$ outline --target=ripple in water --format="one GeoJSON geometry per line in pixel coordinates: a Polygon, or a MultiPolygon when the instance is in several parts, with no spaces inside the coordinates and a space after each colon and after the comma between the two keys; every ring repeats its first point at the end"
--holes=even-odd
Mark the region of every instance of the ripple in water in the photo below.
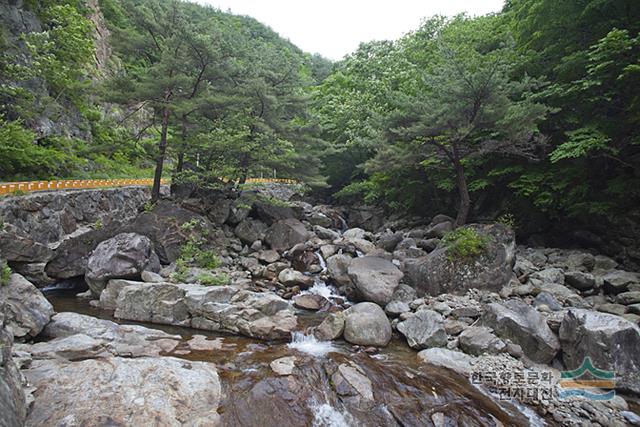
{"type": "Polygon", "coordinates": [[[292,341],[288,345],[289,348],[318,357],[322,357],[333,351],[337,351],[330,341],[319,341],[312,335],[306,335],[301,332],[292,332],[292,341]]]}

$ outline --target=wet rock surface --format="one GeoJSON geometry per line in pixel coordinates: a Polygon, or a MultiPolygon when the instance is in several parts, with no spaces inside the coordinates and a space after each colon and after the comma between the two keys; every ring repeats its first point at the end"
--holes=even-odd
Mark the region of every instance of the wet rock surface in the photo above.
{"type": "MultiPolygon", "coordinates": [[[[597,368],[617,371],[619,391],[638,393],[637,360],[640,282],[637,275],[608,257],[574,250],[515,247],[512,233],[502,225],[470,225],[490,241],[479,257],[461,262],[452,260],[442,239],[452,228],[452,219],[440,214],[429,223],[418,220],[379,223],[375,211],[359,210],[362,221],[346,224],[339,209],[302,202],[272,202],[268,197],[188,189],[176,200],[165,199],[133,215],[128,225],[108,224],[89,233],[101,241],[74,250],[74,236],[65,241],[65,258],[35,245],[28,261],[12,261],[14,266],[48,281],[47,270],[75,279],[85,274],[93,248],[123,232],[136,232],[150,243],[141,263],[124,248],[113,251],[134,266],[132,276],[125,267],[117,276],[104,276],[99,300],[73,299],[72,308],[92,316],[63,312],[51,317],[47,310],[19,297],[26,320],[20,340],[27,341],[12,346],[14,366],[31,375],[36,391],[29,423],[129,423],[147,416],[181,419],[183,413],[203,414],[202,425],[452,425],[532,425],[541,419],[496,398],[499,388],[486,379],[470,384],[475,372],[548,372],[559,378],[560,370],[575,369],[587,355],[597,368]],[[103,418],[108,400],[87,402],[78,394],[83,386],[75,376],[83,375],[103,393],[115,393],[104,380],[107,370],[128,375],[112,383],[132,396],[116,396],[112,419],[103,418]],[[182,384],[183,370],[195,370],[209,382],[182,384]],[[95,318],[114,315],[117,322],[141,322],[168,332],[95,318]],[[136,391],[131,381],[145,381],[150,372],[163,373],[136,391]],[[94,412],[66,419],[61,408],[68,408],[67,416],[84,407],[94,412]],[[156,401],[154,396],[164,386],[172,391],[156,401]],[[44,398],[60,403],[60,408],[45,405],[44,398]],[[181,258],[185,244],[190,244],[190,256],[181,258]],[[127,416],[122,408],[138,404],[127,416]],[[154,254],[163,268],[152,267],[154,254]],[[149,402],[162,402],[160,409],[149,402]],[[203,255],[206,262],[194,264],[203,255]]],[[[550,424],[619,425],[634,419],[636,407],[620,399],[606,403],[531,399],[522,395],[511,400],[529,407],[550,424]]],[[[20,403],[3,406],[20,417],[20,403]]]]}

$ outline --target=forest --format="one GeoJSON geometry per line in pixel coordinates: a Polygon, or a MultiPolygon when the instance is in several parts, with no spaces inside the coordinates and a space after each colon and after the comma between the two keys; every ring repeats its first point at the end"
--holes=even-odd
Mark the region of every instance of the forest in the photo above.
{"type": "Polygon", "coordinates": [[[306,53],[255,19],[177,0],[27,0],[23,6],[34,22],[17,26],[3,4],[0,64],[0,181],[62,178],[155,177],[154,194],[158,194],[160,177],[212,185],[221,177],[241,183],[250,176],[274,176],[302,181],[316,194],[340,203],[374,205],[393,213],[410,213],[428,217],[439,212],[457,213],[458,226],[470,220],[497,219],[523,229],[534,229],[550,222],[616,224],[620,217],[640,218],[640,10],[633,0],[508,0],[500,13],[483,16],[425,17],[421,26],[397,40],[364,42],[355,52],[334,63],[318,55],[306,53]]]}

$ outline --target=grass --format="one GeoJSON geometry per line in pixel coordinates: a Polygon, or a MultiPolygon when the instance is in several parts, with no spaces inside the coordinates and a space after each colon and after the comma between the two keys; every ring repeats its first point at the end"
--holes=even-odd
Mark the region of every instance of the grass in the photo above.
{"type": "Polygon", "coordinates": [[[446,246],[449,260],[454,261],[460,260],[467,261],[477,257],[483,254],[487,248],[489,242],[489,238],[479,233],[473,228],[460,227],[448,233],[443,237],[442,242],[446,246]]]}

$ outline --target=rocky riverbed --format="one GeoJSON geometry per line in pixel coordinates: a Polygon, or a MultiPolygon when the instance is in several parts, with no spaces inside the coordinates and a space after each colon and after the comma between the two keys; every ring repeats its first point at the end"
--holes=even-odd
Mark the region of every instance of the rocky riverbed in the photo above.
{"type": "Polygon", "coordinates": [[[517,247],[513,231],[501,224],[472,224],[466,228],[482,241],[482,250],[470,257],[455,257],[451,245],[452,219],[442,214],[429,221],[383,221],[351,215],[344,209],[299,201],[290,188],[258,188],[240,193],[180,187],[154,205],[146,202],[145,189],[127,189],[30,195],[1,201],[0,256],[15,272],[0,290],[2,341],[0,400],[3,425],[439,425],[640,425],[637,397],[640,393],[640,276],[612,259],[587,250],[517,247]],[[601,395],[614,391],[616,396],[601,400],[561,396],[561,372],[579,369],[587,357],[598,370],[614,372],[615,381],[590,392],[601,395]],[[352,217],[363,228],[349,227],[352,217]]]}

